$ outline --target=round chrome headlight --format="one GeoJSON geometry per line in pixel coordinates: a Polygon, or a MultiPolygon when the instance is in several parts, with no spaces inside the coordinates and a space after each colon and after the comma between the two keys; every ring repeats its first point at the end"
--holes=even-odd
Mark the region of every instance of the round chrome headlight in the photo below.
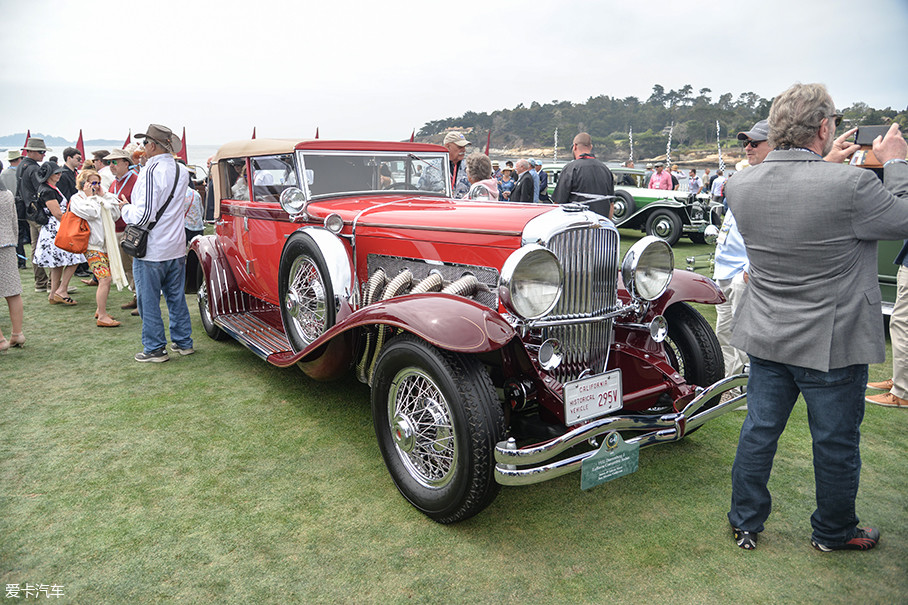
{"type": "Polygon", "coordinates": [[[326,228],[334,234],[338,234],[342,231],[344,224],[342,217],[336,213],[331,213],[324,219],[323,223],[326,228]]]}
{"type": "Polygon", "coordinates": [[[529,244],[513,252],[504,264],[501,273],[499,293],[502,302],[508,311],[521,318],[530,320],[539,318],[550,312],[558,302],[562,291],[563,272],[560,263],[554,253],[537,244],[529,244]]]}
{"type": "Polygon", "coordinates": [[[306,208],[306,199],[303,191],[295,187],[289,187],[281,192],[279,202],[283,210],[287,212],[290,216],[298,215],[304,212],[306,208]]]}
{"type": "Polygon", "coordinates": [[[632,246],[625,256],[622,265],[622,276],[625,286],[632,296],[646,300],[655,300],[665,292],[671,280],[674,266],[672,249],[667,242],[654,236],[645,236],[632,246]]]}

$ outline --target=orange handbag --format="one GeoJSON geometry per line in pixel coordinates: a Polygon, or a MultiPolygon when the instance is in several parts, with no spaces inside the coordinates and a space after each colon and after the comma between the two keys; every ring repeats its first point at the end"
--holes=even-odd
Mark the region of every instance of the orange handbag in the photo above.
{"type": "Polygon", "coordinates": [[[55,246],[72,253],[81,254],[87,252],[90,235],[90,228],[87,221],[70,211],[66,211],[62,216],[55,240],[55,246]]]}

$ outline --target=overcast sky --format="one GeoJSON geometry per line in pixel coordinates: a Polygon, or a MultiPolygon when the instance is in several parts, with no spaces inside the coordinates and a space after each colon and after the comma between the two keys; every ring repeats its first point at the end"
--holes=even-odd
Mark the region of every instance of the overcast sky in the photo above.
{"type": "Polygon", "coordinates": [[[0,0],[4,56],[0,66],[0,135],[30,130],[75,140],[81,127],[86,138],[124,139],[128,129],[140,133],[150,122],[165,124],[178,133],[185,125],[189,144],[215,144],[249,137],[254,126],[259,137],[312,137],[318,127],[322,138],[401,140],[430,120],[556,100],[582,102],[597,95],[648,98],[655,83],[669,89],[710,87],[714,101],[722,93],[752,92],[769,99],[795,82],[825,82],[840,109],[860,100],[878,108],[908,106],[908,0],[766,0],[742,2],[711,0],[638,1],[550,0],[544,2],[480,1],[441,2],[369,1],[174,0],[126,1],[0,0]]]}

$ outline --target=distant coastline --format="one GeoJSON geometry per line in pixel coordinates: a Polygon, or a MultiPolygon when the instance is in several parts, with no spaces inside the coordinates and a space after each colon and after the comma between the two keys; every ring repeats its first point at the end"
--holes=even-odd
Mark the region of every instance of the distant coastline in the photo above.
{"type": "MultiPolygon", "coordinates": [[[[25,143],[26,133],[16,133],[14,134],[0,136],[0,147],[11,149],[20,148],[25,143]]],[[[63,148],[76,145],[76,141],[70,141],[61,137],[34,132],[32,136],[44,139],[46,145],[50,147],[57,146],[63,148]]],[[[90,139],[82,141],[85,145],[98,146],[121,146],[126,138],[118,140],[104,139],[90,139]]]]}

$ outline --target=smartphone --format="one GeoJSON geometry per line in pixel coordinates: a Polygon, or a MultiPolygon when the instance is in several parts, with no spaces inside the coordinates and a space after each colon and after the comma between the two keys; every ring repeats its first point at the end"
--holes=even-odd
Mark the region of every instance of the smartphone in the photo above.
{"type": "Polygon", "coordinates": [[[870,147],[874,139],[878,136],[885,136],[891,126],[881,125],[879,126],[865,126],[859,127],[854,136],[855,143],[861,146],[865,146],[870,147]]]}

